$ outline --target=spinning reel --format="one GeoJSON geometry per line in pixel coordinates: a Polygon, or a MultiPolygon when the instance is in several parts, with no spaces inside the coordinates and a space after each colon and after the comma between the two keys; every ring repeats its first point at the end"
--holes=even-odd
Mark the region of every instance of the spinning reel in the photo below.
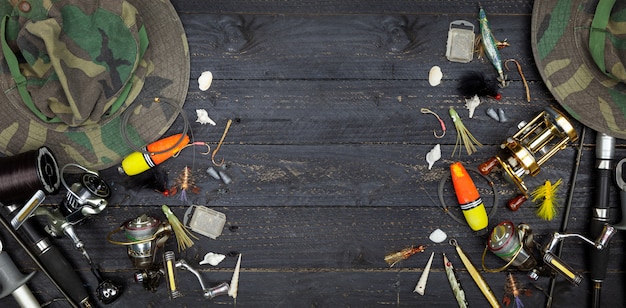
{"type": "Polygon", "coordinates": [[[74,226],[103,211],[109,203],[106,199],[110,197],[110,186],[99,177],[98,173],[76,164],[67,164],[60,170],[60,181],[67,191],[64,199],[58,207],[39,207],[45,196],[42,191],[36,192],[33,196],[17,213],[11,221],[12,226],[17,230],[26,219],[32,215],[39,215],[47,217],[47,224],[44,228],[47,233],[54,237],[66,236],[73,241],[75,249],[79,250],[90,266],[92,272],[98,281],[97,294],[99,300],[106,304],[113,302],[121,295],[122,287],[110,280],[103,279],[102,275],[93,263],[91,258],[85,249],[84,244],[75,231],[74,226]],[[79,176],[79,181],[68,186],[64,177],[64,172],[67,167],[75,167],[85,171],[79,176]]]}
{"type": "Polygon", "coordinates": [[[66,196],[58,207],[53,209],[43,208],[39,208],[34,214],[48,217],[48,224],[45,229],[52,236],[57,237],[64,234],[72,240],[76,249],[80,251],[90,264],[91,259],[84,248],[84,245],[75,232],[74,226],[80,223],[91,216],[96,215],[105,209],[108,204],[107,200],[110,196],[110,186],[95,172],[76,164],[67,164],[61,170],[61,182],[67,191],[66,196]],[[68,186],[64,177],[64,172],[66,167],[75,167],[85,171],[80,176],[79,181],[68,186]]]}
{"type": "Polygon", "coordinates": [[[482,265],[484,270],[491,272],[499,272],[504,270],[511,266],[517,267],[520,271],[527,271],[530,278],[537,280],[540,275],[546,274],[550,275],[554,273],[560,274],[573,284],[578,285],[582,280],[582,275],[576,272],[560,258],[554,252],[557,244],[564,239],[574,237],[578,238],[600,250],[604,249],[608,244],[612,237],[617,231],[612,225],[605,224],[601,233],[595,241],[593,241],[579,234],[571,233],[564,234],[556,232],[553,233],[550,240],[541,250],[543,265],[539,265],[533,254],[534,242],[530,226],[526,224],[521,224],[516,228],[511,221],[503,221],[493,229],[488,239],[487,246],[483,252],[482,265]],[[489,250],[508,263],[499,269],[486,269],[484,262],[485,252],[489,250]]]}
{"type": "Polygon", "coordinates": [[[173,251],[166,251],[163,255],[162,263],[158,264],[156,258],[158,249],[163,247],[168,239],[172,232],[172,227],[167,221],[161,222],[158,218],[143,214],[135,218],[127,221],[119,227],[108,234],[106,239],[111,243],[117,245],[127,246],[127,253],[135,268],[140,269],[134,275],[135,281],[142,283],[145,289],[155,293],[163,277],[166,277],[168,289],[168,293],[171,299],[182,296],[182,292],[178,289],[177,280],[177,269],[188,271],[195,275],[198,280],[203,291],[203,296],[209,300],[219,295],[227,294],[229,289],[228,283],[224,282],[210,288],[207,288],[203,279],[199,272],[183,259],[176,260],[173,251]],[[124,230],[125,237],[131,240],[125,242],[113,240],[113,235],[124,230]]]}
{"type": "Polygon", "coordinates": [[[108,234],[106,239],[111,243],[117,245],[127,246],[127,253],[132,262],[134,267],[140,269],[148,269],[153,267],[155,262],[156,253],[158,249],[164,246],[172,231],[171,225],[167,221],[162,222],[157,218],[143,214],[135,218],[127,221],[119,227],[108,234]],[[125,242],[112,240],[112,236],[123,230],[126,238],[132,240],[125,242]]]}
{"type": "Polygon", "coordinates": [[[506,179],[517,186],[521,194],[509,201],[508,206],[511,210],[517,210],[521,204],[528,199],[528,190],[522,178],[527,175],[535,176],[539,172],[542,165],[559,151],[565,149],[569,142],[575,142],[578,138],[577,133],[567,118],[560,112],[550,107],[546,107],[544,111],[522,127],[518,132],[501,144],[499,153],[487,161],[479,165],[479,169],[482,174],[487,175],[498,165],[502,167],[506,179]]]}

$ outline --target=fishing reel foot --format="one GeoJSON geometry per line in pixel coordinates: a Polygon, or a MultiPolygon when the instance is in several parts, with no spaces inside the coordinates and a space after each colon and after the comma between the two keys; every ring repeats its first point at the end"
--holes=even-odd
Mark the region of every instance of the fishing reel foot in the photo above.
{"type": "Polygon", "coordinates": [[[113,302],[119,298],[122,293],[122,286],[110,280],[105,280],[100,282],[98,286],[96,291],[97,297],[101,302],[105,304],[109,304],[113,302]]]}

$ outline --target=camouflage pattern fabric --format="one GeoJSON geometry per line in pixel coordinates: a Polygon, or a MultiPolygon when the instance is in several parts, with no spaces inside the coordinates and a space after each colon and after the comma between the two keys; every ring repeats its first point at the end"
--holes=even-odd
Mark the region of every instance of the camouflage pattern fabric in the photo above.
{"type": "Polygon", "coordinates": [[[626,139],[626,71],[624,67],[626,60],[626,1],[617,0],[612,8],[605,31],[603,59],[602,63],[596,63],[590,53],[589,40],[591,26],[599,1],[583,0],[549,0],[547,1],[535,1],[532,18],[532,47],[535,60],[544,81],[555,98],[570,115],[592,129],[619,138],[626,139]],[[601,70],[602,65],[606,70],[601,70]]]}
{"type": "Polygon", "coordinates": [[[179,110],[167,104],[154,102],[155,96],[182,106],[186,97],[189,75],[189,58],[187,42],[182,25],[171,3],[166,0],[39,0],[20,1],[13,7],[11,1],[1,0],[0,11],[7,17],[2,35],[6,43],[0,54],[0,105],[4,111],[0,118],[0,151],[6,155],[14,155],[46,145],[52,150],[60,164],[77,163],[89,168],[98,170],[114,166],[132,151],[121,136],[121,113],[131,111],[126,132],[135,145],[140,147],[161,137],[176,119],[179,110]],[[19,63],[12,71],[12,53],[19,63]],[[20,84],[28,90],[20,92],[20,84]]]}

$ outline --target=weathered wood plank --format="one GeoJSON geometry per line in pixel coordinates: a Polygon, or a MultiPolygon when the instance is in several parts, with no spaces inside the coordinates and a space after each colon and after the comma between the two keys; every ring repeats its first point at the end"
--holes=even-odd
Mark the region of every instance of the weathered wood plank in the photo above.
{"type": "MultiPolygon", "coordinates": [[[[398,14],[402,13],[421,14],[455,14],[462,13],[471,14],[478,9],[478,3],[471,1],[436,1],[430,0],[408,1],[400,1],[396,0],[386,1],[369,0],[365,1],[269,1],[213,1],[191,0],[176,0],[171,1],[180,13],[215,13],[226,14],[230,13],[265,14],[303,14],[307,15],[316,14],[370,14],[391,13],[398,14]]],[[[530,14],[532,10],[532,3],[525,0],[513,0],[497,1],[489,0],[480,2],[485,9],[491,12],[502,14],[530,14]]]]}
{"type": "MultiPolygon", "coordinates": [[[[494,76],[492,65],[476,59],[469,64],[449,63],[444,56],[449,22],[460,18],[476,24],[477,3],[464,1],[239,1],[174,1],[188,36],[192,67],[190,90],[184,107],[191,120],[194,139],[215,145],[228,118],[235,121],[217,158],[225,157],[233,183],[226,185],[204,173],[211,159],[189,149],[161,166],[173,185],[178,172],[186,165],[191,166],[201,191],[187,202],[146,189],[135,188],[112,168],[100,173],[114,188],[107,210],[76,229],[93,259],[102,267],[105,277],[126,283],[125,295],[109,307],[147,306],[156,307],[171,305],[192,307],[206,305],[195,276],[182,272],[178,281],[186,296],[170,302],[163,284],[156,294],[146,291],[132,279],[134,271],[124,248],[106,242],[105,235],[126,220],[145,213],[161,217],[160,204],[169,204],[180,218],[189,204],[205,205],[227,214],[227,229],[215,240],[201,237],[192,248],[178,255],[197,267],[210,286],[230,279],[236,259],[230,256],[216,268],[197,265],[206,252],[244,253],[238,303],[241,307],[360,306],[455,306],[443,269],[440,254],[445,252],[456,267],[471,306],[486,306],[486,302],[449,244],[432,244],[427,237],[437,227],[456,239],[479,269],[485,239],[473,235],[467,227],[452,220],[429,196],[436,199],[438,182],[448,173],[448,165],[458,159],[472,169],[496,153],[499,143],[512,133],[517,122],[530,119],[545,107],[556,104],[535,69],[529,41],[531,0],[482,1],[498,39],[507,39],[512,46],[502,51],[503,57],[519,60],[530,83],[532,102],[526,102],[517,71],[509,72],[510,86],[502,90],[503,100],[486,99],[470,120],[455,87],[464,71],[475,70],[494,76]],[[472,156],[450,157],[457,136],[447,110],[452,106],[458,110],[466,125],[485,146],[472,156]],[[427,245],[427,251],[389,268],[383,259],[384,254],[419,244],[427,245]],[[437,252],[425,297],[411,293],[431,251],[437,252]],[[431,130],[440,128],[434,116],[419,113],[424,106],[438,112],[449,129],[444,139],[435,139],[431,130]],[[424,156],[436,142],[442,144],[443,158],[429,171],[424,156]],[[443,67],[444,81],[438,88],[428,86],[428,71],[433,64],[443,67]],[[210,91],[198,91],[196,78],[207,69],[216,76],[210,91]],[[206,108],[219,126],[204,126],[194,122],[197,108],[206,108]],[[510,122],[498,124],[483,113],[489,107],[504,108],[510,122]]],[[[587,234],[594,188],[594,135],[588,131],[573,199],[568,231],[587,234]]],[[[563,260],[586,277],[578,288],[559,278],[553,307],[584,306],[589,300],[588,245],[578,240],[567,240],[563,252],[563,260]]],[[[538,244],[543,244],[560,226],[561,206],[558,218],[548,223],[537,218],[530,202],[514,213],[505,208],[505,201],[518,192],[498,174],[491,175],[500,196],[497,213],[490,219],[491,227],[504,219],[531,224],[538,244]]],[[[626,298],[620,290],[624,287],[623,233],[613,239],[602,305],[621,307],[626,298]]],[[[565,200],[576,149],[570,146],[547,163],[537,177],[525,179],[531,188],[547,179],[564,181],[558,197],[565,200]]],[[[84,260],[66,238],[55,239],[92,292],[97,283],[84,260]]],[[[28,283],[42,303],[61,296],[40,272],[28,283]]],[[[37,268],[2,229],[2,243],[24,273],[37,268]]],[[[546,297],[519,273],[515,273],[534,293],[523,299],[527,307],[542,307],[546,297]]],[[[498,298],[504,294],[504,273],[483,273],[498,298]]],[[[446,183],[443,194],[451,212],[461,218],[450,183],[446,183]]],[[[485,180],[475,179],[487,207],[493,207],[492,193],[485,180]]],[[[611,189],[611,218],[621,219],[617,187],[611,189]]],[[[485,260],[491,268],[504,265],[494,254],[487,253],[485,260]]],[[[224,306],[234,305],[232,298],[220,297],[209,304],[224,306]]],[[[626,143],[619,141],[616,157],[626,156],[626,143]]],[[[0,306],[14,307],[16,302],[11,298],[0,299],[0,306]]],[[[45,200],[48,206],[59,203],[62,196],[52,196],[45,200]]],[[[168,133],[179,133],[183,124],[180,119],[168,133]]],[[[170,239],[164,249],[176,251],[175,239],[170,239]]],[[[545,290],[549,279],[543,278],[534,284],[545,290]]],[[[67,307],[61,300],[49,307],[67,307]]]]}
{"type": "MultiPolygon", "coordinates": [[[[202,71],[211,69],[216,79],[237,80],[256,79],[267,80],[299,79],[398,80],[427,80],[428,71],[433,64],[441,66],[446,79],[457,80],[463,72],[471,70],[482,71],[489,77],[495,76],[495,70],[489,62],[476,56],[471,63],[457,63],[448,61],[445,56],[447,39],[450,22],[461,19],[474,23],[476,34],[480,33],[476,16],[454,14],[448,15],[325,15],[321,16],[259,15],[188,14],[181,16],[188,38],[192,60],[192,78],[199,76],[202,71]]],[[[499,40],[507,40],[513,47],[502,49],[501,54],[503,59],[513,58],[520,62],[527,78],[532,82],[541,80],[534,67],[534,62],[529,42],[530,15],[495,15],[490,18],[493,32],[499,40]]],[[[521,80],[512,64],[512,80],[521,80]]]]}
{"type": "MultiPolygon", "coordinates": [[[[484,144],[498,144],[517,131],[516,125],[521,121],[529,121],[547,106],[554,106],[554,100],[542,91],[542,85],[531,85],[532,100],[529,104],[524,98],[524,90],[520,83],[513,83],[502,92],[504,97],[500,102],[486,97],[469,120],[464,98],[458,95],[456,81],[446,81],[435,89],[425,81],[268,81],[231,81],[215,80],[213,87],[206,92],[199,91],[193,83],[185,106],[195,138],[200,141],[218,142],[228,118],[235,120],[225,141],[229,143],[254,144],[357,144],[361,143],[444,144],[455,144],[456,130],[449,114],[450,106],[456,109],[466,127],[484,144]],[[433,135],[433,130],[440,130],[440,125],[433,115],[420,113],[421,108],[428,108],[437,113],[446,124],[447,134],[443,139],[436,139],[433,135]],[[194,122],[196,109],[206,109],[219,126],[201,125],[194,122]],[[485,112],[488,107],[503,109],[508,119],[507,123],[500,123],[488,117],[485,112]]],[[[174,128],[172,134],[178,131],[174,128]]]]}
{"type": "MultiPolygon", "coordinates": [[[[472,235],[467,228],[457,224],[436,208],[414,207],[363,207],[359,208],[329,207],[216,207],[227,215],[227,226],[238,225],[237,232],[226,231],[214,241],[203,237],[192,247],[178,255],[197,267],[210,285],[223,281],[229,281],[236,259],[231,256],[216,267],[197,265],[207,251],[225,253],[236,251],[243,254],[239,304],[269,306],[284,303],[291,306],[298,298],[304,303],[314,304],[324,298],[320,305],[349,304],[378,305],[415,304],[425,301],[444,305],[454,301],[450,295],[441,263],[441,253],[446,253],[457,269],[470,303],[484,303],[482,297],[451,246],[446,243],[435,244],[426,239],[435,226],[444,229],[450,238],[454,237],[479,269],[484,239],[472,235]],[[427,244],[427,251],[389,268],[383,260],[385,254],[416,244],[427,244]],[[411,292],[432,250],[437,254],[425,298],[411,292]]],[[[103,268],[106,277],[126,284],[126,294],[115,305],[144,302],[158,306],[168,302],[163,285],[155,295],[145,290],[132,280],[133,270],[124,247],[112,245],[104,241],[104,235],[114,228],[123,220],[145,212],[160,216],[158,206],[142,207],[109,207],[102,217],[76,229],[95,261],[103,268]]],[[[576,287],[560,279],[557,296],[559,305],[588,299],[586,282],[576,287]]],[[[580,241],[566,241],[562,258],[577,271],[585,271],[584,256],[579,252],[588,246],[580,241]]],[[[94,289],[96,283],[78,252],[72,250],[66,238],[55,241],[79,270],[90,289],[94,289]]],[[[197,281],[190,273],[180,272],[179,283],[189,296],[176,301],[190,304],[203,302],[197,281]]],[[[43,275],[39,273],[30,284],[40,297],[47,299],[57,296],[43,275]]],[[[572,231],[584,232],[589,208],[574,208],[570,227],[572,231]]],[[[623,266],[618,258],[610,258],[608,283],[623,284],[623,266]]],[[[10,240],[6,240],[11,256],[28,272],[33,270],[32,265],[10,240]]],[[[499,298],[503,293],[504,273],[483,274],[499,298]]],[[[548,223],[532,225],[538,243],[544,243],[555,225],[548,223]]],[[[503,261],[488,252],[485,260],[490,267],[503,266],[503,261]]],[[[531,298],[523,298],[532,303],[541,303],[544,297],[542,293],[536,290],[531,298]]],[[[612,243],[615,254],[621,254],[618,247],[623,245],[622,235],[618,235],[612,243]]],[[[176,250],[174,240],[170,239],[164,249],[176,250]]],[[[230,299],[222,297],[215,300],[219,304],[231,303],[230,299]]],[[[529,288],[533,285],[519,272],[518,276],[529,288]]],[[[542,278],[536,284],[545,289],[548,278],[542,278]]],[[[618,302],[624,295],[607,298],[607,302],[618,302]]],[[[505,211],[500,211],[500,219],[509,216],[505,211]]]]}

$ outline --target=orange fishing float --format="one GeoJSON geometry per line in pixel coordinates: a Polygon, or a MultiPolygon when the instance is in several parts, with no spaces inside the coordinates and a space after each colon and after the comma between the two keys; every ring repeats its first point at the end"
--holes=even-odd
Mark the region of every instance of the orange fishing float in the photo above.
{"type": "Polygon", "coordinates": [[[459,161],[450,165],[451,176],[457,199],[467,223],[473,231],[480,231],[485,230],[488,226],[488,216],[485,207],[473,181],[465,168],[459,161]]]}
{"type": "Polygon", "coordinates": [[[134,152],[127,156],[122,162],[120,168],[118,168],[119,172],[130,176],[139,174],[150,169],[150,168],[160,164],[175,155],[188,145],[190,141],[189,136],[181,134],[176,134],[156,141],[148,145],[144,148],[144,152],[134,152]]]}

